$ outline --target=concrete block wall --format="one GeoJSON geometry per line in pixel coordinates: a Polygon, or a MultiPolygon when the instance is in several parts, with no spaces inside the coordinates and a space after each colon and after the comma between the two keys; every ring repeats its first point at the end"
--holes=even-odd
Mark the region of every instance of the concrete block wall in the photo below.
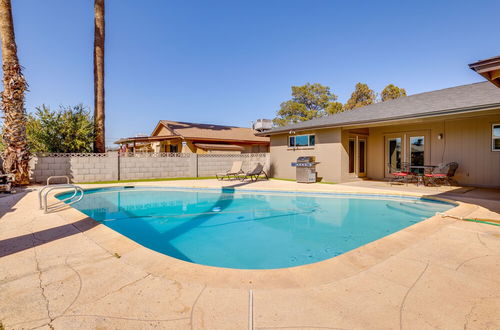
{"type": "MultiPolygon", "coordinates": [[[[30,160],[31,181],[35,183],[45,183],[48,177],[53,176],[68,176],[72,182],[83,182],[106,181],[118,180],[118,153],[108,153],[106,154],[41,154],[34,157],[30,160]]],[[[54,181],[54,183],[59,183],[62,181],[54,181]]]]}
{"type": "Polygon", "coordinates": [[[174,156],[160,157],[153,157],[146,155],[138,155],[131,157],[120,157],[120,180],[148,179],[170,178],[183,177],[196,177],[196,154],[179,154],[174,156]]]}
{"type": "Polygon", "coordinates": [[[264,170],[269,174],[270,157],[268,153],[249,153],[247,154],[202,154],[198,155],[198,176],[202,177],[209,176],[214,176],[218,173],[223,173],[230,169],[234,161],[243,161],[242,168],[245,172],[253,170],[259,162],[264,166],[264,170]]]}
{"type": "Polygon", "coordinates": [[[201,155],[184,153],[170,154],[138,154],[118,157],[118,153],[112,152],[105,154],[38,154],[30,160],[31,181],[35,183],[45,183],[49,176],[68,176],[72,182],[92,182],[122,180],[151,179],[185,177],[196,177],[213,176],[217,173],[224,172],[231,168],[233,162],[239,160],[243,161],[243,171],[250,171],[260,162],[265,166],[265,170],[269,173],[269,154],[264,153],[248,154],[211,154],[201,155]]]}

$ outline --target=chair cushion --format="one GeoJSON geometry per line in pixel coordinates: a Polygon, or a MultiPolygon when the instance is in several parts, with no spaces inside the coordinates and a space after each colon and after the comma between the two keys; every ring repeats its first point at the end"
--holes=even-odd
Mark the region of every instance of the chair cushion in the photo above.
{"type": "Polygon", "coordinates": [[[391,175],[398,176],[406,176],[409,174],[405,172],[394,172],[390,174],[393,174],[391,175]]]}
{"type": "Polygon", "coordinates": [[[430,177],[441,178],[447,177],[447,175],[445,174],[425,174],[426,177],[430,177]]]}

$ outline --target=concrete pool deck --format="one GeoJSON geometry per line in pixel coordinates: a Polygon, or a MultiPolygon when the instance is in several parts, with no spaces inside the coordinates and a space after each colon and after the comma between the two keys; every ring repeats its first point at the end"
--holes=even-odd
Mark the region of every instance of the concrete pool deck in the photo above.
{"type": "MultiPolygon", "coordinates": [[[[37,208],[37,192],[29,188],[14,195],[0,198],[0,320],[6,329],[74,329],[131,329],[157,328],[178,329],[408,329],[500,329],[500,227],[436,216],[337,257],[314,264],[280,270],[237,270],[203,266],[180,261],[145,248],[69,207],[57,213],[45,214],[37,208]]],[[[431,196],[457,201],[459,205],[446,213],[459,216],[500,220],[500,191],[491,189],[436,188],[408,186],[390,186],[385,183],[366,181],[335,185],[323,184],[306,185],[276,180],[242,184],[236,181],[222,183],[215,180],[195,180],[134,183],[125,185],[192,187],[251,189],[392,194],[431,196]]],[[[118,186],[111,185],[81,185],[85,187],[118,186]]]]}

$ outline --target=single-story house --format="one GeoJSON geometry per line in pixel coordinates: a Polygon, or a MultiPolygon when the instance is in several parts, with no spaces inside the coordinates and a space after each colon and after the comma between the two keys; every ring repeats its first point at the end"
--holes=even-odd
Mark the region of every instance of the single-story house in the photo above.
{"type": "Polygon", "coordinates": [[[449,88],[403,97],[393,100],[377,103],[332,115],[269,130],[258,134],[270,137],[271,169],[273,177],[295,179],[295,168],[290,165],[300,156],[316,156],[318,177],[325,181],[336,182],[343,182],[365,178],[383,180],[390,177],[389,166],[398,167],[402,163],[409,163],[413,166],[436,165],[449,162],[457,162],[459,166],[455,178],[459,184],[489,187],[500,187],[500,88],[494,85],[499,83],[500,56],[470,65],[472,69],[486,77],[489,81],[449,88]]]}
{"type": "Polygon", "coordinates": [[[131,152],[135,151],[158,152],[169,152],[196,153],[200,154],[209,153],[257,153],[269,151],[269,138],[255,135],[253,129],[240,127],[170,121],[166,120],[160,120],[150,136],[140,136],[120,139],[114,144],[120,144],[123,151],[131,152]]]}

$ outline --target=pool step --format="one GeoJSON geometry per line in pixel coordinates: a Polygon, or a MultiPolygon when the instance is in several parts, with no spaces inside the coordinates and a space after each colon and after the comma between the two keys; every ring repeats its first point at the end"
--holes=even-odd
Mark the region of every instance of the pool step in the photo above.
{"type": "Polygon", "coordinates": [[[386,207],[392,210],[409,215],[421,217],[425,217],[429,216],[429,212],[427,211],[406,207],[403,205],[396,205],[386,204],[386,207]]]}

